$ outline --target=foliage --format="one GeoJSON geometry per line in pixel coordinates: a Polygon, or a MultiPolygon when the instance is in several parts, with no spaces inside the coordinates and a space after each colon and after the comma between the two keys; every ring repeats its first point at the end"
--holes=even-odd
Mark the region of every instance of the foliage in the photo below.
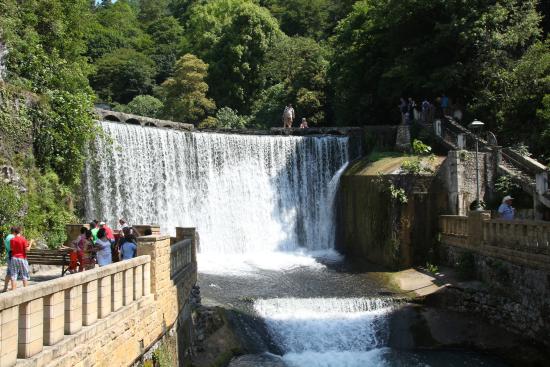
{"type": "Polygon", "coordinates": [[[285,106],[288,102],[289,98],[288,97],[286,88],[284,83],[279,83],[261,91],[253,104],[251,113],[253,117],[254,125],[260,128],[267,128],[275,126],[282,126],[282,111],[281,106],[285,106]]]}
{"type": "Polygon", "coordinates": [[[413,157],[406,159],[402,162],[401,167],[401,171],[406,174],[418,175],[427,172],[426,168],[423,164],[422,159],[419,157],[413,157]]]}
{"type": "Polygon", "coordinates": [[[9,227],[18,221],[19,216],[22,209],[22,201],[19,193],[16,188],[9,184],[0,181],[0,196],[3,200],[0,200],[0,230],[5,232],[9,232],[9,227]]]}
{"type": "Polygon", "coordinates": [[[429,262],[426,262],[426,270],[429,272],[433,274],[437,274],[439,271],[439,267],[436,265],[429,262]]]}
{"type": "Polygon", "coordinates": [[[186,54],[179,59],[175,65],[173,77],[167,79],[161,86],[158,92],[164,101],[164,116],[175,121],[198,124],[204,118],[216,108],[215,103],[205,95],[208,91],[208,86],[204,80],[207,76],[208,65],[194,55],[190,54],[186,54]]]}
{"type": "Polygon", "coordinates": [[[238,129],[242,129],[246,127],[247,123],[247,119],[245,117],[237,115],[237,112],[228,107],[220,108],[216,114],[216,118],[218,122],[218,127],[223,128],[238,129]]]}
{"type": "Polygon", "coordinates": [[[148,95],[138,95],[131,101],[126,105],[116,105],[114,109],[116,111],[150,117],[157,118],[161,117],[164,105],[160,100],[152,96],[148,95]]]}
{"type": "Polygon", "coordinates": [[[187,37],[190,41],[190,50],[210,64],[208,82],[211,88],[210,93],[218,105],[222,105],[235,109],[242,114],[250,113],[251,107],[250,101],[254,100],[266,83],[262,68],[266,53],[276,40],[282,36],[276,20],[272,17],[268,10],[259,6],[250,0],[214,0],[191,7],[187,31],[187,37]]]}
{"type": "Polygon", "coordinates": [[[355,4],[351,13],[338,25],[335,36],[332,40],[333,58],[330,75],[335,89],[335,106],[337,119],[341,123],[361,124],[365,121],[387,120],[389,111],[393,111],[395,121],[399,118],[395,105],[400,96],[407,94],[420,98],[433,97],[444,92],[468,103],[467,110],[493,127],[499,122],[499,112],[506,101],[502,76],[537,38],[539,34],[539,16],[536,10],[537,0],[466,1],[462,0],[402,1],[382,1],[362,0],[355,4]]]}
{"type": "Polygon", "coordinates": [[[416,138],[413,142],[412,146],[414,154],[421,155],[427,155],[431,154],[432,150],[432,148],[428,145],[424,144],[421,140],[417,139],[416,138]]]}
{"type": "Polygon", "coordinates": [[[301,37],[281,37],[269,50],[266,56],[266,61],[263,70],[267,81],[271,83],[283,83],[287,101],[295,101],[295,108],[299,115],[307,118],[311,124],[317,124],[324,122],[326,106],[326,75],[328,67],[328,62],[325,57],[326,52],[313,39],[301,37]]]}
{"type": "Polygon", "coordinates": [[[389,187],[389,191],[392,199],[396,200],[400,203],[405,205],[408,201],[407,194],[406,196],[406,191],[402,188],[397,187],[392,183],[390,183],[389,187]]]}
{"type": "Polygon", "coordinates": [[[133,49],[118,49],[101,57],[96,63],[96,70],[90,81],[92,85],[97,92],[99,97],[107,101],[115,101],[121,103],[127,103],[132,100],[136,95],[147,94],[151,92],[154,84],[153,79],[155,75],[156,71],[154,62],[148,56],[133,49]]]}
{"type": "Polygon", "coordinates": [[[138,16],[137,11],[128,0],[120,0],[113,3],[104,3],[96,7],[94,11],[89,33],[87,34],[88,54],[94,61],[109,53],[113,52],[118,49],[134,49],[138,51],[143,51],[152,46],[152,41],[148,34],[142,29],[138,16]]]}
{"type": "Polygon", "coordinates": [[[153,22],[148,26],[147,31],[153,41],[153,45],[148,54],[154,62],[157,70],[156,81],[160,83],[173,73],[173,67],[181,53],[181,49],[184,47],[185,41],[183,37],[183,29],[176,19],[171,16],[163,17],[153,22]]]}
{"type": "Polygon", "coordinates": [[[495,183],[495,189],[499,194],[504,195],[508,195],[514,190],[519,188],[519,185],[514,182],[513,181],[511,176],[509,175],[501,175],[503,176],[498,177],[495,183]]]}

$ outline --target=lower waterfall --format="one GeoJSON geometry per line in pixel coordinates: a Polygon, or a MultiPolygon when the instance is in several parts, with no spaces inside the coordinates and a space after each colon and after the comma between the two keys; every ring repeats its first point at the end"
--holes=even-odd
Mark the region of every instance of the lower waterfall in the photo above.
{"type": "Polygon", "coordinates": [[[311,251],[333,249],[335,229],[333,214],[333,203],[340,175],[350,158],[348,137],[331,136],[296,137],[244,135],[213,133],[193,133],[123,124],[104,121],[100,123],[107,139],[98,138],[91,147],[84,177],[85,213],[88,219],[102,219],[114,224],[118,218],[125,218],[132,224],[159,224],[164,232],[173,233],[175,226],[196,226],[201,236],[201,254],[234,254],[284,252],[304,249],[311,251]]]}

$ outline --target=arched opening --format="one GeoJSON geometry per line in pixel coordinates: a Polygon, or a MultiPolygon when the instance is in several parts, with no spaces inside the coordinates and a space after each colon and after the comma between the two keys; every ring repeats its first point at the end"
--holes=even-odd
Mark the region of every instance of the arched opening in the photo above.
{"type": "Polygon", "coordinates": [[[140,121],[134,118],[131,118],[124,121],[128,124],[139,125],[141,124],[140,121]]]}
{"type": "Polygon", "coordinates": [[[143,125],[145,126],[152,127],[157,127],[157,125],[155,123],[151,122],[147,122],[143,125]]]}
{"type": "Polygon", "coordinates": [[[107,115],[103,117],[104,120],[109,121],[120,122],[120,119],[117,117],[113,115],[107,115]]]}

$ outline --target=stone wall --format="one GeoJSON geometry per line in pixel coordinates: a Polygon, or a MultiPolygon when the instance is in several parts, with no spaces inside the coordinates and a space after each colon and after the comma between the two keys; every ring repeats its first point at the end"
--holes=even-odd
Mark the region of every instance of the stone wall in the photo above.
{"type": "Polygon", "coordinates": [[[474,312],[514,332],[543,344],[550,345],[548,334],[550,330],[550,223],[535,221],[507,221],[490,219],[490,212],[472,212],[467,216],[442,216],[440,221],[441,241],[440,251],[442,262],[456,268],[460,276],[468,281],[447,288],[441,298],[447,307],[463,312],[474,312]]]}
{"type": "MultiPolygon", "coordinates": [[[[67,276],[0,295],[0,341],[2,346],[0,356],[0,366],[103,366],[127,366],[133,363],[168,331],[174,327],[178,329],[190,327],[190,310],[188,301],[191,288],[196,282],[196,253],[191,247],[196,245],[195,235],[187,239],[180,239],[171,247],[169,236],[149,236],[138,238],[138,257],[93,270],[67,276]],[[172,266],[175,261],[179,266],[172,266]]],[[[180,355],[185,355],[185,345],[181,345],[180,355]]]]}

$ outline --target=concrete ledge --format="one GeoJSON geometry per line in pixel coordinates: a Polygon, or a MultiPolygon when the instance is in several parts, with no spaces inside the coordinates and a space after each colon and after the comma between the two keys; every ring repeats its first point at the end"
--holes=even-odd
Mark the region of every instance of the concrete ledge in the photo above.
{"type": "Polygon", "coordinates": [[[142,265],[151,262],[151,257],[146,255],[129,260],[122,261],[102,267],[80,273],[73,274],[46,282],[39,284],[23,288],[19,288],[14,291],[4,293],[0,295],[0,310],[2,310],[27,302],[86,283],[142,265]]]}

